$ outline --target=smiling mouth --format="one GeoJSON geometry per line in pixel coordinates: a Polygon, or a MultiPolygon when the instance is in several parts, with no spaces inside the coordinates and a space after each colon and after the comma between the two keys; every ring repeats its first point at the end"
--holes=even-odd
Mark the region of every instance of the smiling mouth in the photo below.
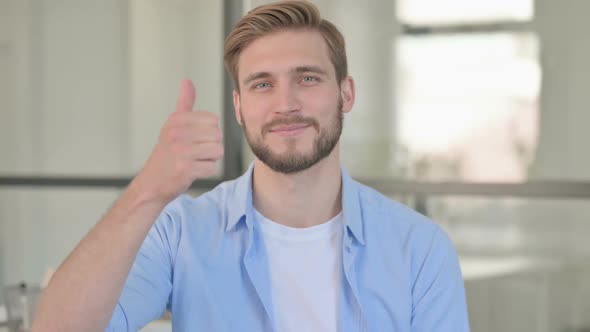
{"type": "Polygon", "coordinates": [[[306,128],[312,125],[308,124],[293,124],[291,125],[281,125],[274,127],[269,131],[273,132],[291,132],[306,128]]]}
{"type": "Polygon", "coordinates": [[[303,134],[308,127],[312,127],[312,124],[302,123],[295,123],[297,124],[283,125],[279,125],[272,128],[269,133],[285,137],[294,137],[303,134]]]}

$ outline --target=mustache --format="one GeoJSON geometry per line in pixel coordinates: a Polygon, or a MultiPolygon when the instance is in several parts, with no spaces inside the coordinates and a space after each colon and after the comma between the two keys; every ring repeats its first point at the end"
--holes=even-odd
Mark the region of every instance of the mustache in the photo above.
{"type": "Polygon", "coordinates": [[[273,127],[281,125],[291,125],[296,124],[309,125],[314,127],[319,132],[319,126],[318,122],[314,119],[309,117],[304,117],[300,115],[295,115],[293,116],[276,118],[265,124],[263,126],[261,130],[263,135],[271,131],[273,127]]]}

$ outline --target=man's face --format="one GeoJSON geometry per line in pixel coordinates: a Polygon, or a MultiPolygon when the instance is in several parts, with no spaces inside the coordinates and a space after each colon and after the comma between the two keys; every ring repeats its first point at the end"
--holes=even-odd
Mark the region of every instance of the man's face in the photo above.
{"type": "Polygon", "coordinates": [[[302,171],[314,165],[332,152],[340,137],[343,124],[343,113],[350,111],[354,97],[354,90],[352,79],[346,78],[342,85],[336,79],[335,69],[330,60],[327,46],[320,33],[306,30],[288,30],[274,33],[257,39],[242,51],[238,63],[238,72],[240,93],[234,92],[234,101],[237,119],[243,128],[247,141],[257,158],[274,170],[286,174],[302,171]]]}

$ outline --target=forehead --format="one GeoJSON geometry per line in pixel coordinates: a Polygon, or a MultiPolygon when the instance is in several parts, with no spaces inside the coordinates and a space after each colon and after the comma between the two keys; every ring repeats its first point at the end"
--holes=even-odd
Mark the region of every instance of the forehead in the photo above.
{"type": "Polygon", "coordinates": [[[259,38],[255,40],[251,43],[242,51],[238,60],[238,76],[240,80],[250,74],[257,72],[269,72],[275,74],[286,72],[295,67],[304,65],[308,66],[312,65],[321,67],[325,71],[333,78],[335,75],[335,70],[331,64],[328,47],[323,37],[318,31],[302,30],[287,30],[272,33],[259,38]]]}

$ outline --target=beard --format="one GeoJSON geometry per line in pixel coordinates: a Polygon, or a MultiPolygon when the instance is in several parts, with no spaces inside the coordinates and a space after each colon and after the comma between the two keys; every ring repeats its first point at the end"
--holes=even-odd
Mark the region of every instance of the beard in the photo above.
{"type": "Polygon", "coordinates": [[[274,171],[286,174],[290,174],[300,172],[313,166],[326,157],[332,152],[338,142],[342,132],[343,126],[343,111],[342,113],[343,101],[340,96],[337,109],[331,122],[325,127],[321,128],[315,119],[298,115],[282,118],[278,118],[264,125],[261,130],[261,135],[255,136],[250,133],[241,115],[241,123],[248,143],[255,156],[274,171]],[[275,153],[268,144],[264,142],[264,138],[274,126],[281,125],[289,125],[292,124],[304,124],[309,125],[319,132],[313,143],[312,151],[308,153],[297,151],[295,139],[290,139],[285,143],[288,145],[286,151],[282,153],[275,153]]]}

